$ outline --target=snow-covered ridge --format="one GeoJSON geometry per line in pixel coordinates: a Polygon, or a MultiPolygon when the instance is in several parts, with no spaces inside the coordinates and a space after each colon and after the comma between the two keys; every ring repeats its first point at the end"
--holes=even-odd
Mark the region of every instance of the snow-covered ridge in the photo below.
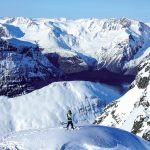
{"type": "Polygon", "coordinates": [[[111,128],[99,126],[84,126],[79,129],[78,129],[66,131],[66,129],[55,128],[53,129],[33,130],[18,132],[3,138],[0,143],[0,149],[5,150],[11,149],[12,150],[65,150],[116,150],[149,150],[150,148],[150,144],[147,142],[137,137],[130,133],[126,132],[122,130],[111,128]]]}
{"type": "MultiPolygon", "coordinates": [[[[44,49],[43,53],[50,53],[55,52],[63,56],[65,51],[65,57],[68,58],[67,52],[71,51],[74,55],[78,55],[78,56],[83,62],[89,66],[93,66],[95,70],[96,69],[106,68],[110,71],[129,74],[135,74],[135,67],[142,61],[144,53],[148,54],[150,50],[146,49],[150,46],[150,27],[143,23],[125,18],[115,19],[105,19],[101,20],[97,19],[81,19],[77,20],[57,19],[32,19],[20,17],[15,18],[6,18],[0,19],[0,22],[6,32],[7,38],[15,38],[33,43],[37,41],[40,46],[44,49]]],[[[67,62],[70,63],[70,68],[72,63],[69,61],[67,62]]],[[[62,64],[62,62],[58,62],[58,63],[62,64]]]]}
{"type": "Polygon", "coordinates": [[[105,109],[103,114],[99,116],[96,120],[97,125],[98,124],[116,127],[124,129],[142,137],[145,139],[150,141],[150,81],[150,60],[146,62],[142,63],[138,68],[139,71],[135,81],[131,84],[130,90],[122,97],[116,101],[108,105],[105,109]]]}
{"type": "Polygon", "coordinates": [[[109,86],[97,83],[88,82],[82,81],[74,81],[70,82],[59,82],[53,83],[39,90],[37,90],[25,95],[9,99],[5,97],[0,97],[0,137],[11,132],[32,129],[36,129],[52,127],[57,127],[62,126],[60,122],[66,122],[66,114],[69,109],[71,109],[73,113],[73,122],[76,124],[86,124],[93,123],[96,117],[108,103],[120,97],[121,95],[118,91],[109,86]]]}

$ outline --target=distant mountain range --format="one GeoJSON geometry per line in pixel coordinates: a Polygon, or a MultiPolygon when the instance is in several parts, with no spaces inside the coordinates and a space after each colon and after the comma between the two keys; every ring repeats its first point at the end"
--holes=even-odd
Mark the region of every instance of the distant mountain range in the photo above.
{"type": "Polygon", "coordinates": [[[102,20],[96,19],[83,19],[77,20],[55,19],[32,19],[20,17],[16,18],[0,18],[0,36],[8,40],[9,38],[9,43],[18,46],[24,46],[22,45],[30,46],[33,44],[37,44],[43,49],[42,53],[46,55],[50,60],[55,56],[52,61],[61,69],[66,73],[73,73],[90,70],[88,69],[99,70],[104,68],[112,72],[126,74],[136,74],[136,68],[144,59],[148,59],[150,54],[150,27],[145,23],[132,20],[126,18],[114,19],[106,19],[102,20]]]}
{"type": "Polygon", "coordinates": [[[52,82],[60,80],[84,80],[110,82],[131,82],[136,74],[138,65],[142,62],[149,59],[150,55],[150,27],[146,24],[125,18],[115,19],[106,19],[102,20],[96,19],[83,19],[77,20],[55,19],[32,19],[20,17],[15,18],[0,18],[0,46],[1,60],[0,64],[1,78],[1,89],[0,91],[1,95],[14,96],[20,95],[22,93],[27,93],[31,91],[45,86],[52,82]],[[19,85],[21,90],[15,86],[19,85]],[[36,80],[37,82],[32,82],[36,80]]]}

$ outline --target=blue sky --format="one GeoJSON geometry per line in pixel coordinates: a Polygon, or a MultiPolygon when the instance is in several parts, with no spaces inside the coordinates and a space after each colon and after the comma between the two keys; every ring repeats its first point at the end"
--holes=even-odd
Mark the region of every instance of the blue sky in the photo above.
{"type": "Polygon", "coordinates": [[[146,22],[150,22],[150,0],[2,0],[0,3],[0,17],[7,17],[5,16],[12,17],[21,16],[35,18],[43,17],[50,18],[58,18],[62,17],[70,19],[87,18],[92,18],[90,17],[99,18],[110,18],[127,17],[133,19],[140,20],[146,22]]]}

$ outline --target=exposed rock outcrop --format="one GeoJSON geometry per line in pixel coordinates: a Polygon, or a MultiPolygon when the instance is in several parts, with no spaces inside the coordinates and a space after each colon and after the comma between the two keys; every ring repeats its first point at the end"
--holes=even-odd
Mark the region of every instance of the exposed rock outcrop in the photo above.
{"type": "Polygon", "coordinates": [[[98,117],[97,118],[95,122],[97,124],[105,125],[122,128],[142,137],[147,140],[150,141],[150,91],[150,82],[149,84],[150,78],[150,61],[146,61],[146,62],[141,64],[138,68],[139,71],[137,75],[135,80],[130,87],[129,91],[122,97],[118,100],[109,105],[105,108],[103,113],[98,117]]]}

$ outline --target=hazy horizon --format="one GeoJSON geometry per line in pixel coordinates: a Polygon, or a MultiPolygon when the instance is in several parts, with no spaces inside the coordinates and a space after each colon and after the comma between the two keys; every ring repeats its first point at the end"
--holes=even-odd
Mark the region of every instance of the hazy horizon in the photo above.
{"type": "Polygon", "coordinates": [[[65,18],[71,20],[79,19],[84,18],[96,18],[100,19],[111,18],[119,18],[124,17],[145,22],[150,22],[150,11],[149,7],[150,5],[150,1],[148,0],[139,1],[135,0],[130,1],[130,0],[123,1],[117,0],[95,0],[91,1],[83,0],[82,1],[78,0],[74,1],[64,0],[56,0],[54,1],[50,0],[46,0],[42,2],[41,0],[21,0],[23,1],[17,0],[10,1],[8,0],[4,0],[6,1],[2,1],[0,7],[1,13],[0,18],[7,17],[18,17],[39,18],[65,18]]]}

